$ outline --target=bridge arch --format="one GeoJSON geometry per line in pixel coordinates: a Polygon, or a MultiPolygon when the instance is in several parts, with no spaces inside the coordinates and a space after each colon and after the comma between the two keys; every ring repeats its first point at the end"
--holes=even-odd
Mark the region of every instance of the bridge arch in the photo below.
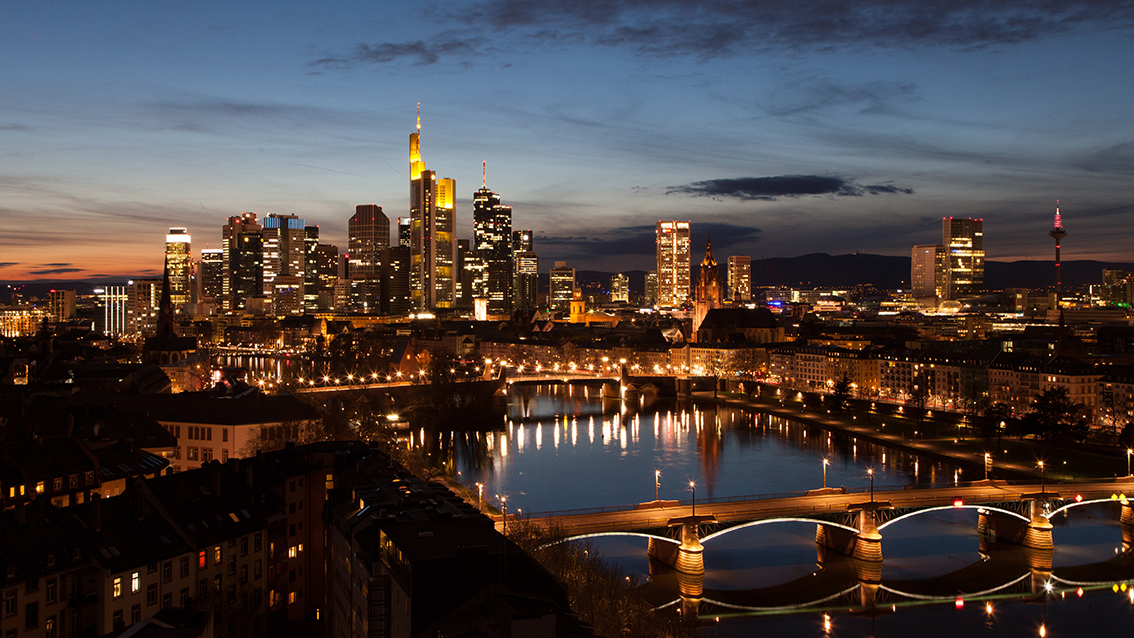
{"type": "Polygon", "coordinates": [[[895,589],[882,584],[881,589],[893,594],[916,600],[935,601],[943,601],[954,600],[959,596],[963,598],[978,598],[994,594],[995,593],[1012,587],[1024,580],[1031,577],[1031,573],[1026,573],[1011,581],[990,589],[978,592],[960,594],[938,595],[932,595],[916,594],[895,589]]]}
{"type": "Polygon", "coordinates": [[[850,531],[857,534],[860,531],[855,527],[840,523],[819,519],[799,517],[778,517],[747,522],[718,531],[701,538],[702,544],[716,537],[745,528],[766,524],[788,522],[799,522],[823,525],[840,528],[850,531]]]}
{"type": "Polygon", "coordinates": [[[1110,498],[1101,498],[1097,499],[1087,499],[1077,502],[1073,501],[1058,508],[1049,513],[1043,515],[1050,520],[1058,513],[1076,507],[1091,504],[1117,502],[1122,502],[1120,501],[1116,501],[1110,498]]]}
{"type": "Polygon", "coordinates": [[[749,606],[723,602],[708,597],[702,598],[702,601],[725,608],[746,611],[762,612],[767,611],[783,611],[800,610],[814,607],[840,599],[860,588],[860,584],[857,583],[841,591],[815,600],[810,602],[791,605],[765,607],[767,606],[749,606]]]}
{"type": "Polygon", "coordinates": [[[993,511],[1013,516],[1027,522],[1031,522],[1030,518],[1010,510],[988,505],[944,505],[915,510],[901,515],[889,520],[882,524],[877,526],[878,530],[880,531],[888,526],[901,520],[933,511],[944,510],[971,509],[993,511]]]}
{"type": "Polygon", "coordinates": [[[614,531],[606,532],[595,532],[571,536],[556,540],[537,547],[537,551],[549,547],[566,542],[580,540],[588,538],[610,536],[630,536],[641,537],[669,542],[680,546],[682,541],[658,535],[638,532],[614,531]]]}

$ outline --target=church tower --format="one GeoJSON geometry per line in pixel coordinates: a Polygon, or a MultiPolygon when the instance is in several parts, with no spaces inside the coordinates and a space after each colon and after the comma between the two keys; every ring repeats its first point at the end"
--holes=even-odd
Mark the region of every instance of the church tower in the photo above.
{"type": "Polygon", "coordinates": [[[697,282],[695,307],[694,312],[693,331],[694,339],[701,324],[710,310],[722,307],[722,288],[720,278],[720,269],[712,254],[711,237],[711,232],[707,238],[706,253],[700,265],[697,282]]]}

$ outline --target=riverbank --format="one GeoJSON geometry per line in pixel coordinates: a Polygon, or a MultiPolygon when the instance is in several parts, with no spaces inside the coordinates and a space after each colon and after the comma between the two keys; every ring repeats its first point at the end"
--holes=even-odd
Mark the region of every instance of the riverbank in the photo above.
{"type": "Polygon", "coordinates": [[[1109,455],[1006,438],[986,444],[983,439],[973,437],[952,413],[948,413],[949,420],[933,418],[915,419],[905,415],[900,407],[887,404],[880,406],[872,402],[853,402],[841,412],[829,410],[822,398],[815,395],[805,396],[792,392],[777,396],[764,387],[761,392],[749,395],[737,392],[693,392],[693,400],[755,411],[812,424],[830,431],[839,432],[891,448],[955,464],[967,469],[969,480],[984,479],[985,454],[990,456],[992,464],[991,478],[1040,478],[1039,460],[1043,460],[1042,476],[1054,482],[1073,482],[1080,479],[1114,478],[1127,475],[1127,456],[1122,454],[1109,455]]]}

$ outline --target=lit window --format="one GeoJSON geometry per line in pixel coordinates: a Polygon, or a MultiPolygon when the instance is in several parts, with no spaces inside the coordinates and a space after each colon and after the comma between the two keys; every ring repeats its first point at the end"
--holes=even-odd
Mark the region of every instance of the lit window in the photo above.
{"type": "Polygon", "coordinates": [[[113,598],[120,598],[122,595],[122,581],[121,577],[116,577],[113,581],[113,585],[112,594],[113,598]]]}
{"type": "Polygon", "coordinates": [[[291,558],[295,558],[297,555],[297,548],[294,546],[292,546],[288,548],[288,557],[291,558]]]}
{"type": "Polygon", "coordinates": [[[134,593],[139,591],[140,587],[140,572],[133,572],[131,578],[131,592],[134,593]]]}

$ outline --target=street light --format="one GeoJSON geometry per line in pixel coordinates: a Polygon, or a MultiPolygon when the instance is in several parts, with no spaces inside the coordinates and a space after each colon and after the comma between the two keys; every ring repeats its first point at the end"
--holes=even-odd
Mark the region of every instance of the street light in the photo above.
{"type": "Polygon", "coordinates": [[[476,485],[478,488],[478,509],[481,507],[483,498],[483,489],[484,485],[478,482],[476,485]]]}
{"type": "Polygon", "coordinates": [[[827,486],[827,467],[829,464],[829,459],[825,458],[822,460],[823,472],[823,488],[825,489],[827,486]]]}
{"type": "Polygon", "coordinates": [[[1046,493],[1045,486],[1045,473],[1044,475],[1045,464],[1043,460],[1038,461],[1038,466],[1041,471],[1041,496],[1046,493]]]}
{"type": "Polygon", "coordinates": [[[503,535],[506,536],[507,514],[507,495],[501,496],[498,495],[500,499],[502,506],[502,511],[503,535]]]}
{"type": "Polygon", "coordinates": [[[984,455],[985,465],[985,480],[989,480],[989,469],[991,465],[991,454],[986,452],[984,455]]]}
{"type": "Polygon", "coordinates": [[[692,507],[691,512],[692,516],[695,516],[695,482],[690,480],[689,486],[692,493],[692,497],[691,502],[692,507]]]}
{"type": "Polygon", "coordinates": [[[1128,477],[1132,476],[1131,471],[1131,456],[1134,455],[1134,449],[1127,448],[1128,471],[1128,477]]]}
{"type": "Polygon", "coordinates": [[[873,485],[874,481],[874,474],[872,468],[868,468],[867,472],[870,480],[870,494],[871,506],[874,502],[874,489],[873,485]]]}
{"type": "Polygon", "coordinates": [[[660,479],[660,470],[655,469],[655,501],[659,501],[660,479]]]}

